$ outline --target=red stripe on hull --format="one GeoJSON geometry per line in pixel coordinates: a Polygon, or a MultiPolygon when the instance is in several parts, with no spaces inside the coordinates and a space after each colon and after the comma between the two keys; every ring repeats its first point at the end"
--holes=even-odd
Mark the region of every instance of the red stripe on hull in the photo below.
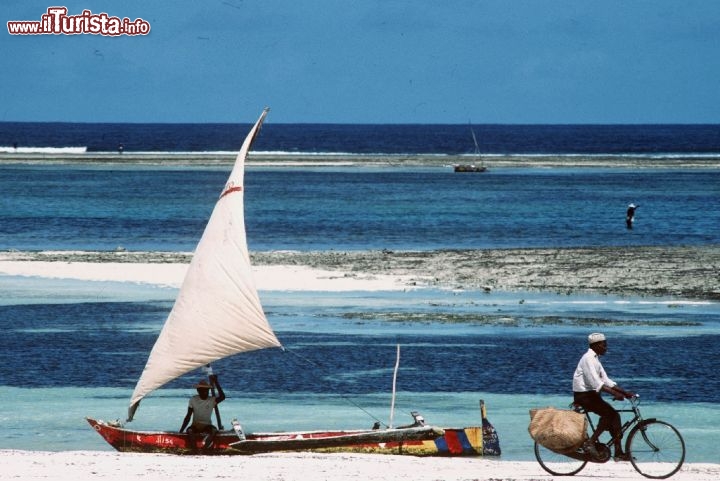
{"type": "Polygon", "coordinates": [[[444,438],[447,444],[448,450],[451,455],[458,455],[463,453],[463,447],[461,442],[456,431],[448,430],[445,434],[444,438]]]}

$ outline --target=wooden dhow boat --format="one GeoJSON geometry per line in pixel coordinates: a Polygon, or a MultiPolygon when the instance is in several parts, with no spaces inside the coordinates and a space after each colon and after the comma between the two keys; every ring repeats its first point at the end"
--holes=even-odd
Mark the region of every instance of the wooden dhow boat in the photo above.
{"type": "MultiPolygon", "coordinates": [[[[266,108],[245,139],[228,180],[222,191],[195,252],[173,307],[158,337],[130,399],[127,422],[131,422],[142,399],[168,382],[225,357],[256,350],[282,347],[264,313],[252,276],[244,222],[244,166],[246,158],[267,114],[266,108]]],[[[144,452],[178,454],[251,454],[281,451],[359,452],[370,453],[453,456],[474,455],[500,455],[497,433],[486,417],[484,404],[481,400],[481,425],[461,428],[444,428],[426,425],[423,417],[413,411],[413,424],[402,427],[380,428],[379,424],[368,430],[331,430],[245,433],[235,420],[231,430],[219,430],[209,447],[205,447],[203,436],[174,431],[136,431],[118,421],[108,422],[87,417],[88,422],[113,448],[123,452],[144,452]]]]}
{"type": "Polygon", "coordinates": [[[471,126],[471,132],[475,148],[474,154],[476,159],[480,160],[480,164],[458,164],[454,165],[454,172],[466,173],[467,172],[478,173],[485,172],[488,170],[481,158],[480,151],[476,136],[471,126]]]}

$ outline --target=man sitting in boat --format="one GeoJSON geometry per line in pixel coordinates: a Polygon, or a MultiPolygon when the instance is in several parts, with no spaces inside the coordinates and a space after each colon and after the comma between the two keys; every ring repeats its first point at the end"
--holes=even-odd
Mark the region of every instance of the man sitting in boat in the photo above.
{"type": "MultiPolygon", "coordinates": [[[[217,375],[213,374],[209,376],[210,384],[204,380],[200,381],[195,387],[198,394],[191,397],[189,401],[187,413],[180,428],[180,432],[184,432],[192,417],[192,423],[186,431],[191,434],[205,434],[204,448],[206,449],[212,446],[213,440],[218,429],[212,424],[211,418],[214,408],[225,399],[225,395],[218,381],[217,375]],[[217,396],[209,396],[210,390],[213,386],[217,389],[217,396]]],[[[190,444],[195,450],[195,436],[190,436],[190,444]]]]}

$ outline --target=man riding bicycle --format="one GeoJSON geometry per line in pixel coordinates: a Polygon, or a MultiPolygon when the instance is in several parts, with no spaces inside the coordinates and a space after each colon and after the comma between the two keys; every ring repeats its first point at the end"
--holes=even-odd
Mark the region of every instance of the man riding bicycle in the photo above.
{"type": "Polygon", "coordinates": [[[615,382],[608,377],[598,357],[607,353],[607,343],[605,335],[601,333],[593,333],[588,336],[589,350],[581,357],[573,376],[573,382],[574,402],[582,407],[587,411],[598,414],[600,418],[597,428],[590,438],[583,445],[583,449],[594,457],[600,457],[595,445],[600,435],[608,429],[614,440],[614,461],[630,461],[629,455],[623,452],[621,443],[622,435],[620,414],[608,403],[602,399],[601,392],[606,392],[612,395],[615,401],[632,398],[634,393],[623,389],[615,382]]]}

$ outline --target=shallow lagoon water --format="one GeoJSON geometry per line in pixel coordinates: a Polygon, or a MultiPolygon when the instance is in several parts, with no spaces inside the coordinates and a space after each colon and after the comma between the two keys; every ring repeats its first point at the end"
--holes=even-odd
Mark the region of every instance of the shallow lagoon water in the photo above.
{"type": "MultiPolygon", "coordinates": [[[[14,399],[12,405],[1,410],[0,415],[5,433],[0,443],[0,449],[18,449],[58,451],[75,450],[109,451],[113,450],[89,426],[83,418],[90,416],[110,420],[123,418],[132,389],[104,388],[37,388],[29,389],[0,387],[2,399],[14,399]],[[18,409],[29,414],[18,419],[13,412],[18,409]]],[[[315,429],[322,428],[365,428],[371,426],[376,417],[386,424],[389,419],[390,393],[346,398],[334,395],[282,394],[267,396],[262,393],[242,393],[228,388],[230,397],[221,405],[223,420],[226,424],[233,418],[238,418],[246,431],[315,429]],[[351,405],[350,401],[361,405],[375,417],[370,416],[351,405]]],[[[456,427],[479,423],[479,398],[485,401],[489,417],[499,434],[503,459],[533,461],[532,441],[527,433],[530,409],[545,406],[566,407],[568,398],[563,396],[490,394],[483,392],[461,393],[433,393],[429,394],[398,392],[397,402],[402,406],[395,413],[396,425],[410,421],[409,410],[419,410],[430,423],[456,427]]],[[[704,403],[648,403],[642,406],[645,417],[657,417],[673,424],[681,431],[687,446],[687,462],[717,462],[720,409],[704,403]]],[[[139,416],[129,427],[142,430],[178,429],[186,409],[189,389],[163,389],[144,403],[139,416]]]]}
{"type": "MultiPolygon", "coordinates": [[[[718,357],[720,305],[715,302],[518,292],[486,292],[416,289],[403,292],[260,292],[269,319],[287,350],[274,349],[238,356],[215,363],[229,398],[222,406],[225,422],[237,416],[248,430],[281,430],[371,426],[376,419],[388,424],[392,375],[397,345],[402,346],[395,425],[409,421],[409,410],[420,410],[429,422],[451,426],[479,423],[478,400],[485,399],[490,420],[499,431],[504,459],[532,460],[532,443],[526,432],[529,408],[550,405],[564,408],[570,400],[570,375],[585,346],[586,333],[602,329],[610,338],[610,351],[603,361],[612,378],[642,394],[646,416],[656,416],[675,424],[687,439],[689,462],[716,462],[718,451],[712,440],[720,436],[720,391],[711,360],[718,357]]],[[[13,340],[18,351],[0,366],[0,394],[5,402],[0,411],[5,436],[0,441],[0,449],[93,450],[111,449],[85,423],[84,416],[123,420],[130,394],[152,344],[173,301],[176,290],[136,284],[77,281],[66,284],[73,293],[58,301],[56,281],[31,277],[15,283],[1,278],[14,286],[13,295],[0,298],[0,317],[7,325],[4,335],[13,340]]],[[[198,373],[192,373],[150,395],[143,403],[132,426],[139,429],[178,429],[198,373]]]]}

